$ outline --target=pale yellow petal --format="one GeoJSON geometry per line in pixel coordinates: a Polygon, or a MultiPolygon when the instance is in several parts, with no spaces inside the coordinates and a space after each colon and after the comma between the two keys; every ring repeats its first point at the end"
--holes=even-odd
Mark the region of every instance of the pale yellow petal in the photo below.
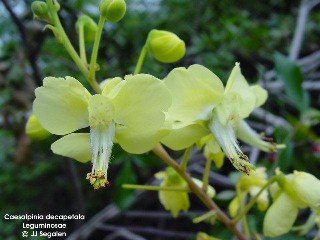
{"type": "Polygon", "coordinates": [[[238,112],[241,118],[245,118],[248,117],[255,107],[256,103],[256,99],[255,95],[250,88],[246,80],[242,74],[240,68],[239,63],[236,63],[236,64],[231,73],[227,82],[227,83],[225,91],[225,97],[228,97],[228,95],[232,96],[230,101],[236,100],[238,112]]]}
{"type": "Polygon", "coordinates": [[[123,126],[116,125],[116,131],[115,142],[119,143],[120,146],[126,151],[130,153],[137,154],[141,154],[147,152],[151,150],[159,143],[161,139],[169,133],[169,129],[161,129],[157,131],[136,131],[133,129],[129,129],[123,126]]]}
{"type": "Polygon", "coordinates": [[[255,107],[258,107],[264,104],[266,101],[268,97],[268,93],[265,89],[258,85],[255,85],[250,87],[251,90],[254,94],[256,98],[255,107]]]}
{"type": "Polygon", "coordinates": [[[296,171],[294,171],[293,175],[292,186],[294,190],[297,195],[296,197],[301,199],[301,201],[302,201],[310,207],[316,210],[320,210],[320,180],[318,179],[314,176],[306,172],[296,171]]]}
{"type": "Polygon", "coordinates": [[[150,75],[144,74],[139,74],[132,76],[127,76],[125,79],[126,83],[121,88],[121,89],[112,101],[115,107],[115,116],[114,120],[117,125],[116,132],[116,137],[119,144],[127,150],[133,153],[141,153],[150,150],[168,131],[164,129],[165,127],[165,116],[164,112],[168,109],[171,103],[171,95],[169,91],[162,81],[150,75]]]}
{"type": "Polygon", "coordinates": [[[172,129],[169,134],[162,139],[161,142],[168,147],[174,150],[179,150],[184,149],[190,146],[201,139],[203,137],[208,134],[208,130],[201,125],[197,123],[178,122],[174,122],[172,126],[172,129]]]}
{"type": "Polygon", "coordinates": [[[270,207],[267,211],[264,219],[263,226],[263,231],[266,236],[271,237],[275,237],[286,233],[290,231],[296,218],[298,213],[298,209],[289,196],[283,192],[276,200],[270,207]]]}
{"type": "Polygon", "coordinates": [[[123,81],[120,77],[114,77],[116,78],[108,79],[106,80],[101,83],[100,82],[100,86],[102,86],[103,92],[102,90],[102,95],[106,96],[111,99],[112,99],[117,95],[121,88],[125,83],[127,81],[123,81]]]}
{"type": "Polygon", "coordinates": [[[61,135],[67,134],[77,130],[88,126],[88,112],[87,108],[89,99],[91,96],[89,92],[82,85],[79,81],[71,77],[62,78],[46,77],[43,86],[36,89],[35,92],[36,98],[33,104],[33,111],[42,126],[50,132],[54,134],[61,135]]]}
{"type": "Polygon", "coordinates": [[[90,161],[91,159],[90,140],[89,133],[73,133],[63,137],[52,144],[51,147],[52,151],[56,154],[75,159],[76,160],[83,163],[90,161]]]}
{"type": "Polygon", "coordinates": [[[116,109],[115,118],[116,123],[123,125],[131,129],[146,130],[146,131],[159,129],[163,125],[165,116],[164,113],[169,107],[171,103],[171,97],[170,93],[162,81],[150,75],[144,74],[138,74],[131,76],[126,76],[126,81],[127,81],[113,100],[116,109]]]}
{"type": "Polygon", "coordinates": [[[192,65],[187,69],[182,67],[173,69],[164,80],[165,83],[168,87],[173,97],[173,101],[168,113],[174,118],[174,119],[184,121],[207,120],[212,110],[222,99],[224,88],[220,79],[208,69],[200,65],[192,65]]]}

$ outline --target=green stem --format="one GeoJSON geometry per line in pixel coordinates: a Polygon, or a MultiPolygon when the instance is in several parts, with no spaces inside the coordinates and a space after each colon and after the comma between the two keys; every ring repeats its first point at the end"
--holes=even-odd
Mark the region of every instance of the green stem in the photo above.
{"type": "Polygon", "coordinates": [[[84,64],[87,65],[87,60],[85,46],[85,41],[84,30],[84,26],[82,23],[79,27],[79,47],[80,57],[84,64]]]}
{"type": "Polygon", "coordinates": [[[147,52],[147,47],[148,46],[144,45],[140,53],[136,67],[134,71],[134,75],[140,73],[142,68],[142,66],[144,62],[147,52]]]}
{"type": "Polygon", "coordinates": [[[55,9],[53,4],[53,0],[47,0],[48,10],[50,12],[51,20],[52,23],[56,28],[59,32],[62,41],[61,41],[63,45],[69,54],[70,56],[81,72],[85,77],[88,81],[89,83],[96,92],[101,92],[99,85],[95,81],[93,82],[89,80],[89,72],[87,67],[83,62],[74,48],[65,32],[58,15],[56,10],[55,9]]]}
{"type": "Polygon", "coordinates": [[[208,187],[209,176],[211,167],[212,160],[208,158],[207,157],[205,167],[203,175],[203,185],[202,187],[205,192],[207,191],[208,187]]]}
{"type": "Polygon", "coordinates": [[[88,71],[86,67],[85,67],[77,53],[73,47],[70,41],[63,28],[57,13],[55,9],[53,4],[53,0],[47,0],[48,9],[50,13],[52,22],[54,26],[58,29],[59,33],[60,34],[62,39],[62,43],[74,62],[76,63],[82,73],[86,76],[88,75],[88,71]]]}
{"type": "Polygon", "coordinates": [[[216,218],[217,213],[214,211],[210,211],[200,216],[193,219],[192,222],[197,224],[198,223],[199,223],[209,218],[216,218]]]}
{"type": "Polygon", "coordinates": [[[187,167],[187,163],[190,156],[191,150],[192,150],[192,146],[191,146],[186,149],[183,157],[180,164],[180,167],[182,171],[186,171],[187,167]]]}
{"type": "MultiPolygon", "coordinates": [[[[106,19],[100,16],[98,24],[98,28],[95,37],[95,39],[91,56],[89,70],[89,82],[96,82],[95,79],[96,65],[97,61],[98,51],[100,43],[102,33],[104,24],[106,19]]],[[[101,93],[101,90],[100,91],[101,93]]]]}
{"type": "Polygon", "coordinates": [[[243,209],[239,215],[235,217],[233,221],[236,223],[242,219],[248,212],[253,206],[258,198],[262,193],[263,191],[267,189],[270,185],[278,180],[278,176],[274,176],[269,179],[269,180],[260,190],[256,195],[252,198],[251,199],[244,209],[243,209]]]}
{"type": "Polygon", "coordinates": [[[153,191],[176,191],[189,192],[189,189],[186,187],[174,187],[156,186],[149,186],[143,185],[127,184],[123,184],[122,187],[126,189],[146,190],[153,191]]]}
{"type": "Polygon", "coordinates": [[[153,150],[154,153],[168,165],[176,170],[176,171],[187,183],[191,192],[192,192],[211,210],[215,211],[217,214],[218,219],[226,225],[235,235],[239,240],[244,240],[248,239],[236,228],[234,221],[233,221],[217,206],[215,202],[212,201],[202,189],[202,188],[198,187],[196,183],[192,180],[191,176],[185,171],[184,172],[178,164],[177,164],[175,160],[171,158],[171,157],[161,145],[159,143],[153,150]]]}

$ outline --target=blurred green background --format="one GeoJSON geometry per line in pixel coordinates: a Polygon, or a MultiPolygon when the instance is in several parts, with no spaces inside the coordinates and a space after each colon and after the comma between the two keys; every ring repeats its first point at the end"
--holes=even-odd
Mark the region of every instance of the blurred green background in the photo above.
{"type": "MultiPolygon", "coordinates": [[[[187,52],[185,58],[174,64],[161,64],[148,55],[142,71],[162,79],[173,68],[179,66],[188,66],[194,63],[202,64],[210,69],[225,82],[235,62],[239,61],[244,75],[250,83],[260,83],[269,90],[270,98],[261,111],[257,112],[249,119],[258,131],[263,131],[275,138],[277,142],[286,144],[287,148],[276,154],[259,155],[258,164],[268,167],[269,174],[279,165],[284,173],[290,172],[294,169],[310,172],[319,178],[320,172],[319,108],[320,74],[319,70],[320,60],[319,54],[320,46],[320,5],[315,5],[307,14],[307,21],[303,26],[303,38],[298,53],[289,59],[297,23],[301,1],[277,0],[264,1],[234,0],[221,1],[205,0],[127,0],[127,12],[124,19],[115,24],[106,24],[102,39],[98,62],[101,68],[96,77],[101,81],[107,78],[126,75],[132,73],[142,47],[150,30],[157,29],[172,31],[186,42],[187,52]]],[[[63,77],[69,75],[77,78],[84,83],[84,79],[63,48],[49,31],[43,31],[44,23],[34,20],[30,8],[32,1],[26,0],[0,0],[0,212],[0,239],[20,239],[21,223],[17,221],[5,221],[2,216],[6,213],[14,214],[35,213],[69,214],[76,213],[86,214],[86,221],[104,207],[113,202],[122,209],[129,208],[136,198],[133,192],[121,189],[121,183],[136,183],[143,184],[150,180],[155,172],[163,169],[164,165],[151,154],[141,155],[129,155],[116,146],[113,151],[113,157],[109,172],[111,187],[95,193],[84,177],[91,168],[90,164],[81,164],[69,159],[54,155],[50,150],[50,144],[57,139],[54,135],[42,142],[30,142],[24,131],[26,121],[31,112],[34,89],[42,84],[42,79],[46,76],[63,77]]],[[[81,13],[87,14],[98,20],[98,0],[66,0],[61,2],[60,18],[75,48],[78,44],[75,22],[81,13]]],[[[72,220],[68,225],[68,234],[78,228],[84,222],[72,220]]],[[[218,171],[226,176],[233,169],[228,165],[218,171]]],[[[259,229],[259,220],[262,216],[257,216],[252,225],[259,229]]],[[[161,209],[156,200],[150,208],[161,209]]],[[[219,226],[217,231],[223,235],[223,227],[219,226]]],[[[219,204],[227,206],[227,202],[223,201],[219,204]]]]}

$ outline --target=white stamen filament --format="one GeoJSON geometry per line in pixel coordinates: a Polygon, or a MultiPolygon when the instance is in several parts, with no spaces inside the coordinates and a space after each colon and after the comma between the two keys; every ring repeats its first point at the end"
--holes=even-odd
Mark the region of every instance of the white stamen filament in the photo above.
{"type": "Polygon", "coordinates": [[[259,149],[265,152],[275,152],[278,146],[275,143],[271,142],[264,141],[259,134],[258,134],[243,120],[241,120],[237,125],[236,127],[237,131],[237,135],[240,140],[258,148],[259,149]]]}
{"type": "Polygon", "coordinates": [[[224,125],[220,123],[220,122],[217,118],[213,118],[210,123],[209,127],[212,133],[223,151],[230,160],[236,169],[247,174],[250,174],[251,170],[255,168],[254,167],[253,165],[249,163],[248,158],[244,153],[243,155],[243,153],[238,145],[234,131],[231,125],[229,124],[224,125]]]}
{"type": "Polygon", "coordinates": [[[105,178],[106,180],[107,178],[107,172],[111,155],[113,143],[113,141],[115,134],[115,125],[111,124],[107,127],[104,126],[100,124],[95,128],[91,128],[90,131],[90,136],[92,155],[92,174],[97,174],[98,171],[103,171],[105,178]]]}

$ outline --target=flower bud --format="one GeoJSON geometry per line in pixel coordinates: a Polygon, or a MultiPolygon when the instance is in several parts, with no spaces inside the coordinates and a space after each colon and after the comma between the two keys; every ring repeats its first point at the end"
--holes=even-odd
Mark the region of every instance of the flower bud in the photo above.
{"type": "Polygon", "coordinates": [[[60,9],[60,5],[58,1],[59,0],[53,0],[54,5],[52,6],[54,6],[54,10],[58,12],[60,9]]]}
{"type": "Polygon", "coordinates": [[[316,210],[320,210],[320,180],[318,179],[314,176],[306,172],[294,171],[292,181],[291,183],[295,193],[296,193],[295,199],[300,199],[300,201],[302,201],[308,206],[316,210]]]}
{"type": "Polygon", "coordinates": [[[35,17],[40,19],[45,18],[48,16],[48,7],[46,3],[41,1],[34,1],[31,5],[31,9],[35,17]]]}
{"type": "Polygon", "coordinates": [[[185,54],[185,45],[184,41],[179,38],[176,34],[167,31],[157,30],[153,30],[149,33],[147,41],[147,47],[150,53],[159,61],[165,63],[172,63],[177,61],[181,59],[185,54]]]}
{"type": "MultiPolygon", "coordinates": [[[[187,191],[186,192],[182,191],[172,191],[160,190],[158,195],[161,203],[165,208],[166,210],[170,211],[173,217],[176,218],[178,215],[180,211],[186,211],[190,208],[190,203],[187,191]]],[[[187,184],[173,168],[169,167],[168,167],[165,172],[160,172],[156,174],[156,178],[161,179],[163,179],[160,185],[162,187],[185,187],[189,186],[187,184]]]]}
{"type": "Polygon", "coordinates": [[[76,23],[76,29],[78,33],[80,32],[80,28],[84,27],[84,32],[85,40],[88,42],[93,42],[95,38],[95,35],[97,31],[97,25],[93,20],[93,19],[86,15],[81,15],[78,19],[76,23]]]}
{"type": "Polygon", "coordinates": [[[244,192],[239,193],[241,194],[236,195],[230,203],[228,207],[229,212],[231,217],[235,217],[238,213],[238,210],[239,212],[241,206],[241,202],[242,202],[246,195],[246,193],[244,192]]]}
{"type": "MultiPolygon", "coordinates": [[[[268,192],[265,190],[260,194],[256,200],[257,208],[258,206],[259,211],[264,211],[268,208],[269,204],[268,192]]],[[[250,192],[251,197],[255,197],[259,192],[261,189],[262,188],[258,187],[252,186],[254,187],[251,187],[249,192],[250,192]]]]}
{"type": "MultiPolygon", "coordinates": [[[[207,188],[207,196],[208,194],[209,198],[213,198],[216,194],[216,192],[214,188],[212,186],[208,185],[207,188]]],[[[195,178],[192,178],[196,185],[200,188],[202,188],[203,184],[204,183],[200,180],[195,178]]]]}
{"type": "Polygon", "coordinates": [[[42,140],[50,136],[51,134],[51,133],[44,129],[40,124],[38,120],[34,114],[32,114],[29,118],[26,125],[26,133],[30,139],[35,140],[42,140]]]}
{"type": "Polygon", "coordinates": [[[100,3],[99,8],[101,16],[107,20],[108,21],[113,23],[117,22],[121,20],[125,14],[126,10],[126,4],[124,0],[102,0],[100,3]]]}

